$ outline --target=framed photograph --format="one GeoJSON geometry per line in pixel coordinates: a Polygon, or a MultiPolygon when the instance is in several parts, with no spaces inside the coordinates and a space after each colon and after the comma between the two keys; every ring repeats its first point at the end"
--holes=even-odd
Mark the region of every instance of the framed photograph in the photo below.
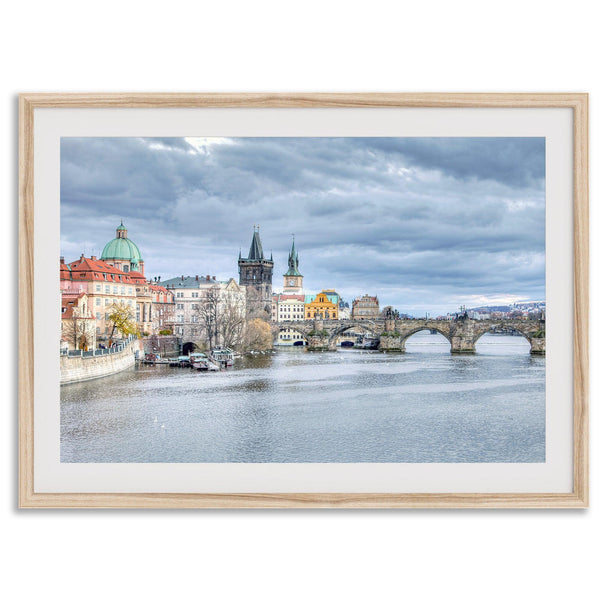
{"type": "Polygon", "coordinates": [[[20,96],[19,303],[20,507],[240,508],[583,508],[588,506],[588,99],[586,94],[24,94],[20,96]]]}

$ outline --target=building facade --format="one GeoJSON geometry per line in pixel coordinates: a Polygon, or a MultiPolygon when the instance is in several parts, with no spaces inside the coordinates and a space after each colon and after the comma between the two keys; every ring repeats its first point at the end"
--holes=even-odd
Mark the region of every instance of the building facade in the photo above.
{"type": "Polygon", "coordinates": [[[352,305],[352,318],[356,320],[364,320],[375,319],[380,316],[379,301],[377,296],[370,296],[365,294],[361,297],[354,299],[352,305]]]}
{"type": "Polygon", "coordinates": [[[96,321],[90,309],[90,304],[88,295],[84,292],[76,293],[69,293],[69,291],[61,293],[61,349],[76,350],[83,350],[85,351],[96,348],[96,321]]]}
{"type": "Polygon", "coordinates": [[[304,320],[305,316],[304,306],[305,300],[305,296],[303,290],[303,277],[298,269],[299,261],[298,253],[295,248],[295,241],[293,241],[291,249],[288,256],[288,269],[283,276],[283,292],[273,294],[272,299],[272,320],[276,322],[285,321],[299,321],[304,320]]]}
{"type": "Polygon", "coordinates": [[[152,333],[157,334],[162,331],[173,330],[175,317],[175,312],[174,293],[161,285],[156,280],[149,285],[151,300],[150,314],[152,326],[152,333]]]}
{"type": "Polygon", "coordinates": [[[305,318],[305,296],[302,294],[290,294],[282,293],[280,294],[273,294],[272,311],[272,319],[274,322],[293,321],[303,321],[305,318]]]}
{"type": "Polygon", "coordinates": [[[339,319],[339,295],[333,290],[324,290],[315,296],[307,296],[305,303],[305,319],[339,319]]]}
{"type": "Polygon", "coordinates": [[[264,255],[258,228],[255,228],[249,252],[247,258],[242,258],[240,251],[238,262],[239,276],[239,285],[246,290],[246,310],[248,319],[259,318],[269,322],[272,318],[272,292],[273,258],[266,259],[264,255]]]}
{"type": "Polygon", "coordinates": [[[229,345],[235,333],[232,329],[240,325],[242,328],[246,318],[246,294],[244,289],[232,278],[227,281],[217,281],[215,276],[195,276],[183,276],[161,281],[161,286],[174,296],[173,325],[172,332],[181,339],[182,352],[186,353],[200,347],[213,347],[222,343],[229,345]]]}
{"type": "Polygon", "coordinates": [[[60,288],[63,295],[77,295],[81,293],[86,293],[88,298],[87,302],[89,311],[95,320],[96,337],[98,341],[104,341],[108,339],[112,331],[112,323],[108,318],[112,304],[122,304],[128,307],[135,318],[137,310],[137,303],[136,280],[126,273],[94,256],[88,258],[82,255],[79,259],[67,264],[62,256],[60,260],[60,288]]]}

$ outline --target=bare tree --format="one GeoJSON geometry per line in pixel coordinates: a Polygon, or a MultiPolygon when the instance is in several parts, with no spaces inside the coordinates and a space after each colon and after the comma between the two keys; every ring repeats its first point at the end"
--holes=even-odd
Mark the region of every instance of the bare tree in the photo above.
{"type": "Polygon", "coordinates": [[[62,327],[62,336],[72,345],[74,350],[81,349],[87,350],[89,342],[87,338],[88,324],[88,319],[80,317],[74,309],[72,317],[62,319],[61,323],[62,327]]]}
{"type": "Polygon", "coordinates": [[[220,296],[218,286],[214,286],[208,290],[198,305],[197,312],[206,334],[209,349],[211,349],[218,344],[219,328],[219,312],[220,296]]]}
{"type": "Polygon", "coordinates": [[[222,344],[227,347],[237,347],[242,343],[243,339],[245,320],[245,316],[243,308],[237,300],[228,293],[222,300],[218,312],[218,331],[221,337],[222,344]]]}

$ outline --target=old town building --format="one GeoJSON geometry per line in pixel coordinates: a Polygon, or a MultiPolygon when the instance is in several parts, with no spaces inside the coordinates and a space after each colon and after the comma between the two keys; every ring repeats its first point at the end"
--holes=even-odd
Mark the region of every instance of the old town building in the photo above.
{"type": "Polygon", "coordinates": [[[239,283],[246,291],[246,307],[248,319],[259,318],[270,322],[272,316],[272,277],[274,264],[272,254],[270,259],[266,259],[264,255],[258,227],[255,227],[249,252],[247,258],[242,258],[241,250],[238,258],[239,278],[239,283]]]}
{"type": "Polygon", "coordinates": [[[150,314],[152,326],[152,333],[156,334],[162,331],[172,330],[174,325],[175,313],[174,293],[170,290],[168,290],[156,280],[149,283],[149,288],[151,299],[151,312],[150,314]]]}
{"type": "Polygon", "coordinates": [[[197,276],[183,276],[161,281],[161,286],[174,296],[174,306],[173,333],[181,339],[182,352],[190,351],[199,346],[216,345],[223,341],[224,330],[234,320],[246,321],[246,297],[245,290],[237,284],[232,277],[227,281],[217,281],[215,276],[197,276]],[[207,339],[212,336],[207,329],[214,328],[217,339],[207,339]],[[208,304],[214,299],[215,310],[213,314],[208,304]],[[214,323],[208,323],[209,319],[215,319],[214,323]]]}
{"type": "Polygon", "coordinates": [[[291,249],[288,256],[288,269],[283,277],[283,292],[273,294],[272,311],[272,320],[276,322],[285,321],[297,321],[304,320],[305,316],[304,306],[305,300],[305,296],[303,292],[303,278],[298,269],[299,260],[297,252],[295,248],[295,241],[293,241],[291,249]]]}
{"type": "Polygon", "coordinates": [[[305,298],[304,294],[290,294],[282,293],[280,294],[273,294],[272,315],[272,320],[276,322],[285,321],[303,321],[305,318],[305,310],[304,306],[305,298]]]}
{"type": "Polygon", "coordinates": [[[377,296],[370,296],[365,294],[361,297],[354,299],[352,305],[352,315],[353,319],[358,320],[376,319],[380,316],[379,303],[377,296]]]}
{"type": "Polygon", "coordinates": [[[122,221],[116,230],[116,237],[105,245],[101,257],[106,263],[128,274],[135,283],[136,295],[136,319],[140,332],[147,335],[153,333],[152,296],[149,283],[146,279],[144,273],[144,261],[138,247],[128,236],[128,232],[122,221]]]}
{"type": "Polygon", "coordinates": [[[84,292],[76,292],[62,291],[61,296],[61,348],[72,350],[83,350],[94,349],[96,344],[96,321],[90,309],[89,296],[84,292]]]}
{"type": "Polygon", "coordinates": [[[112,323],[108,320],[107,315],[112,305],[122,303],[131,309],[133,316],[137,312],[136,289],[137,282],[130,273],[126,273],[94,256],[88,258],[82,255],[79,259],[67,264],[62,256],[60,260],[60,288],[63,295],[77,295],[84,292],[87,294],[89,311],[95,319],[96,336],[98,340],[107,340],[112,330],[112,323]]]}
{"type": "Polygon", "coordinates": [[[338,294],[333,290],[324,290],[315,296],[307,296],[305,304],[305,319],[338,319],[339,301],[340,299],[338,294]]]}

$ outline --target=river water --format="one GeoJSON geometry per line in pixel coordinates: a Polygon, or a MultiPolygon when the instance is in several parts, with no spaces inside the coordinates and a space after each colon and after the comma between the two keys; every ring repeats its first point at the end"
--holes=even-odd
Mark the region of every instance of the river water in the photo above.
{"type": "Polygon", "coordinates": [[[312,353],[300,348],[279,348],[273,355],[252,357],[239,361],[233,369],[211,374],[159,366],[144,366],[102,379],[66,386],[61,389],[61,461],[67,462],[430,462],[545,462],[545,358],[529,356],[529,342],[518,336],[484,335],[477,344],[477,355],[453,356],[444,337],[423,332],[410,337],[405,355],[346,349],[333,353],[312,353]]]}

